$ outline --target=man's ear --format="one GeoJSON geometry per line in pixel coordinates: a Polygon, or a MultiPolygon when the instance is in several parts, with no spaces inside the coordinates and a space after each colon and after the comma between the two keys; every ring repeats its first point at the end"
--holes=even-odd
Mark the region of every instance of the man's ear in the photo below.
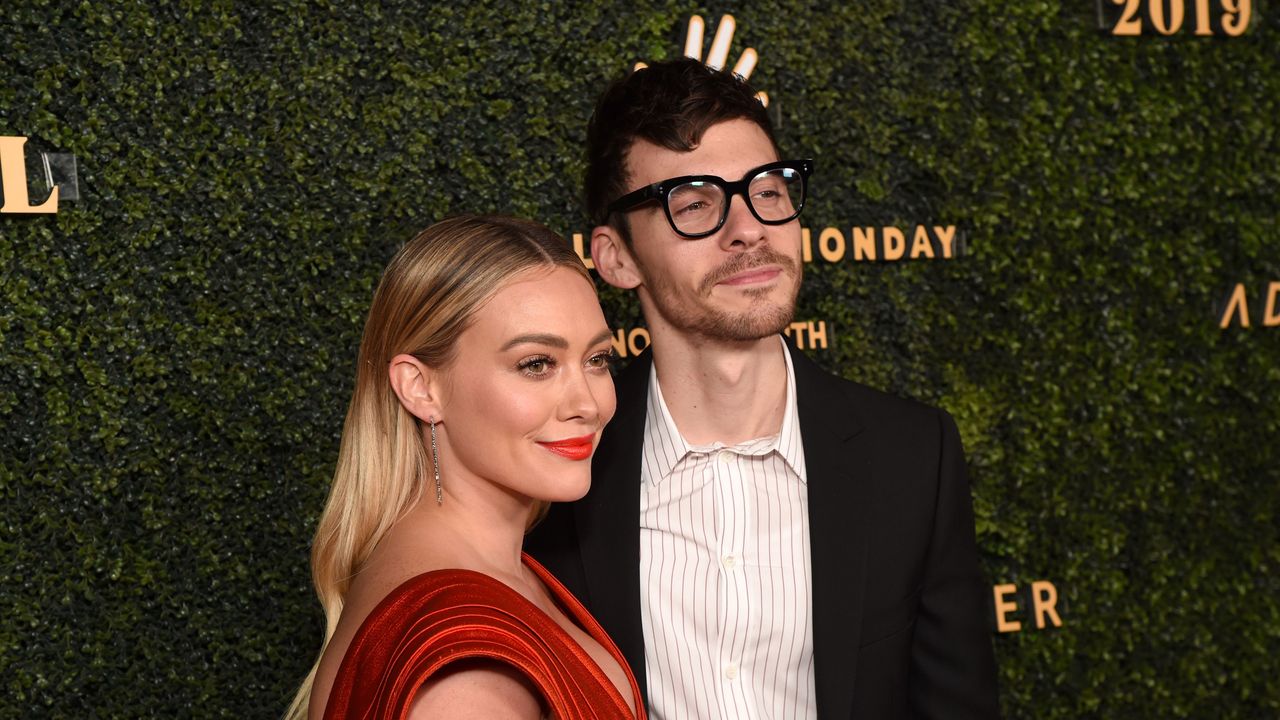
{"type": "Polygon", "coordinates": [[[392,358],[388,371],[391,385],[401,404],[413,415],[422,421],[443,422],[442,404],[438,389],[440,385],[440,373],[409,354],[400,354],[392,358]]]}
{"type": "Polygon", "coordinates": [[[591,239],[591,257],[600,276],[611,285],[624,289],[632,289],[643,283],[643,276],[630,251],[618,230],[607,224],[593,228],[591,239]]]}

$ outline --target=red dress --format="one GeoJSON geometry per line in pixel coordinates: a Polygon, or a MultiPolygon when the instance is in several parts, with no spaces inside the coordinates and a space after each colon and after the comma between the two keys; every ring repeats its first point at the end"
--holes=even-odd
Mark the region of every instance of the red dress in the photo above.
{"type": "MultiPolygon", "coordinates": [[[[510,587],[489,576],[471,570],[451,569],[428,572],[411,578],[385,597],[363,622],[342,660],[325,709],[324,719],[399,720],[404,718],[421,684],[448,663],[465,659],[487,658],[509,664],[523,674],[540,691],[554,718],[565,720],[631,720],[635,717],[611,680],[585,650],[548,615],[510,587]]],[[[645,717],[639,688],[620,652],[587,610],[542,566],[525,554],[522,561],[542,580],[565,613],[611,654],[627,673],[639,720],[645,717]]]]}

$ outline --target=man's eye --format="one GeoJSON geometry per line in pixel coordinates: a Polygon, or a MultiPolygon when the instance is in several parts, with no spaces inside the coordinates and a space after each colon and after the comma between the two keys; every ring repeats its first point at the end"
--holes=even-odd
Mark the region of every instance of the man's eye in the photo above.
{"type": "Polygon", "coordinates": [[[696,201],[684,205],[674,210],[675,214],[680,215],[685,215],[699,212],[709,208],[709,203],[702,201],[696,201]]]}

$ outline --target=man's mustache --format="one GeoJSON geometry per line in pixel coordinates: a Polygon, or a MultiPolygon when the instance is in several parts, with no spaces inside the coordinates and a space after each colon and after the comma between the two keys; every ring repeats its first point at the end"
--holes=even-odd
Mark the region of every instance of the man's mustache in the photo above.
{"type": "Polygon", "coordinates": [[[699,289],[702,294],[709,294],[715,285],[737,274],[753,268],[768,265],[777,265],[785,273],[795,278],[796,272],[795,262],[790,258],[772,249],[766,247],[752,253],[733,256],[705,277],[701,283],[699,289]]]}

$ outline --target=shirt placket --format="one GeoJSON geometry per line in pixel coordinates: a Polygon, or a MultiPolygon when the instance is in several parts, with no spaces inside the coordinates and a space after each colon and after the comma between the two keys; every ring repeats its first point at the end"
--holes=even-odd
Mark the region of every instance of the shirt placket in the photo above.
{"type": "Polygon", "coordinates": [[[743,554],[750,531],[750,510],[742,470],[743,458],[731,450],[721,449],[714,452],[711,458],[718,511],[717,564],[720,616],[718,649],[719,673],[718,683],[721,707],[726,717],[750,719],[756,714],[747,699],[743,664],[751,618],[751,607],[743,554]]]}

